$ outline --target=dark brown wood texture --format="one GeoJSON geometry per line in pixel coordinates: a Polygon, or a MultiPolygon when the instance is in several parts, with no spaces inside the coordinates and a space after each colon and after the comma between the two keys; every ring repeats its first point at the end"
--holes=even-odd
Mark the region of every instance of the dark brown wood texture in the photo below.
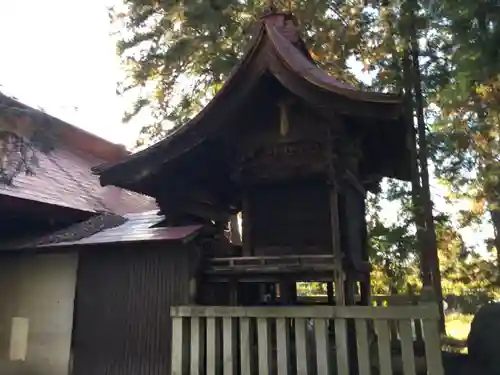
{"type": "Polygon", "coordinates": [[[312,109],[301,103],[299,99],[282,88],[275,78],[268,77],[268,90],[272,92],[272,96],[249,118],[242,122],[238,133],[234,132],[236,140],[238,159],[233,165],[233,172],[232,177],[236,182],[244,185],[277,181],[284,181],[297,177],[306,178],[312,174],[324,173],[325,167],[323,145],[325,134],[324,119],[316,115],[312,109]],[[286,125],[286,133],[280,132],[283,121],[286,125]],[[281,111],[280,106],[285,106],[281,111]]]}
{"type": "Polygon", "coordinates": [[[364,196],[351,186],[347,185],[344,188],[339,197],[339,213],[342,247],[344,251],[346,266],[351,269],[364,273],[367,271],[364,265],[368,260],[367,253],[365,207],[364,196]]]}
{"type": "Polygon", "coordinates": [[[191,279],[195,274],[198,263],[195,249],[144,244],[139,246],[124,248],[110,247],[82,253],[79,265],[75,308],[74,339],[73,351],[74,359],[73,375],[123,375],[127,374],[142,375],[163,375],[170,372],[171,332],[170,306],[194,303],[190,295],[193,285],[191,279]]]}
{"type": "Polygon", "coordinates": [[[328,188],[325,181],[300,182],[275,185],[268,185],[256,187],[250,192],[250,203],[252,207],[251,240],[254,250],[254,255],[284,255],[284,248],[292,253],[299,254],[309,249],[315,253],[331,253],[331,242],[328,200],[328,188]],[[274,246],[278,254],[269,253],[274,246]]]}

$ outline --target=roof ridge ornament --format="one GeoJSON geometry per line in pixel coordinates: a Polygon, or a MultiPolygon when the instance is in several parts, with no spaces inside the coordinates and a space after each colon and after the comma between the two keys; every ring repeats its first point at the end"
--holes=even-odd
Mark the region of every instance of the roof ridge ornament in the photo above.
{"type": "Polygon", "coordinates": [[[264,18],[268,16],[277,15],[284,15],[295,18],[292,11],[292,0],[285,1],[287,0],[278,1],[272,0],[267,0],[267,5],[264,9],[263,14],[260,18],[264,18]],[[278,3],[278,5],[275,4],[278,3]]]}
{"type": "Polygon", "coordinates": [[[275,4],[274,0],[269,0],[267,1],[267,5],[264,9],[263,13],[260,18],[262,19],[268,17],[266,16],[271,16],[279,13],[276,5],[275,4]]]}
{"type": "Polygon", "coordinates": [[[294,44],[300,41],[300,32],[298,26],[298,20],[291,12],[285,11],[279,11],[274,4],[274,0],[268,0],[269,7],[265,11],[260,18],[262,23],[267,26],[274,27],[278,30],[281,35],[290,42],[294,44]]]}
{"type": "Polygon", "coordinates": [[[268,7],[267,7],[269,12],[271,13],[275,13],[277,12],[277,8],[274,2],[274,0],[268,0],[268,7]]]}
{"type": "Polygon", "coordinates": [[[283,10],[278,10],[278,6],[276,5],[275,0],[267,0],[266,14],[267,13],[285,12],[284,8],[289,8],[285,11],[291,13],[292,13],[292,0],[284,0],[278,1],[278,2],[280,6],[283,10]]]}

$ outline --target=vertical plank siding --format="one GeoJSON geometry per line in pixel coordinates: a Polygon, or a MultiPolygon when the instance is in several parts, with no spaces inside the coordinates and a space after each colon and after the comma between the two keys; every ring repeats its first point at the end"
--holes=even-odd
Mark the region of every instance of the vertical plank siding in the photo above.
{"type": "MultiPolygon", "coordinates": [[[[353,306],[343,307],[220,307],[209,306],[175,307],[171,309],[172,316],[181,328],[183,320],[187,322],[192,319],[208,322],[205,336],[207,343],[206,361],[201,364],[200,373],[210,375],[222,365],[225,375],[239,374],[278,375],[350,375],[349,347],[347,343],[347,325],[350,320],[354,321],[359,375],[414,375],[418,374],[443,375],[438,324],[439,314],[436,306],[431,305],[411,307],[394,307],[390,308],[353,306]],[[416,357],[414,349],[415,344],[412,323],[415,319],[422,322],[425,339],[425,358],[416,357]],[[397,338],[391,335],[392,326],[398,327],[397,338]],[[222,342],[216,343],[216,338],[222,338],[222,342]],[[255,334],[258,340],[250,341],[255,334]],[[223,353],[219,355],[219,348],[223,348],[223,353]],[[239,336],[234,335],[235,330],[239,332],[239,336]]],[[[186,343],[179,340],[174,331],[176,346],[172,360],[171,375],[183,375],[185,356],[179,353],[186,343]]],[[[190,356],[197,364],[200,357],[198,352],[199,342],[191,343],[190,356]]],[[[184,335],[184,340],[188,339],[189,335],[184,335]]]]}
{"type": "MultiPolygon", "coordinates": [[[[171,344],[172,336],[185,336],[190,330],[174,324],[174,331],[168,309],[173,305],[193,303],[190,299],[189,282],[196,266],[196,257],[187,249],[179,251],[151,247],[129,250],[120,249],[101,251],[89,251],[81,254],[80,259],[75,305],[75,314],[73,354],[74,360],[73,375],[164,375],[170,372],[170,354],[186,355],[186,349],[171,344]]],[[[176,370],[177,374],[184,373],[184,367],[176,370]]],[[[193,375],[197,372],[193,366],[193,375]]]]}

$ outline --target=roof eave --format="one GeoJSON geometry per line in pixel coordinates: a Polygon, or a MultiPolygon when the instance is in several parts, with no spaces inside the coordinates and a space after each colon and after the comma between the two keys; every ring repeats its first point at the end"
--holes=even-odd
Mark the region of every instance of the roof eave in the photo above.
{"type": "Polygon", "coordinates": [[[99,176],[99,181],[102,186],[112,185],[128,189],[135,185],[134,181],[141,178],[147,177],[148,171],[143,169],[143,176],[138,176],[132,182],[122,173],[125,166],[135,163],[139,164],[155,153],[168,147],[175,141],[189,134],[195,127],[199,128],[199,123],[205,120],[209,114],[219,107],[220,101],[225,97],[232,96],[228,93],[237,87],[242,77],[244,68],[250,66],[259,54],[257,53],[264,45],[265,26],[262,25],[252,44],[238,64],[233,69],[223,87],[219,90],[211,101],[191,120],[172,133],[166,138],[149,147],[131,155],[116,163],[110,164],[104,164],[93,168],[93,173],[99,176]]]}
{"type": "MultiPolygon", "coordinates": [[[[308,59],[305,54],[284,37],[276,27],[263,21],[256,38],[242,60],[233,70],[224,86],[198,115],[167,138],[150,147],[128,157],[118,163],[104,165],[94,168],[94,173],[98,175],[102,186],[113,185],[136,191],[140,181],[147,179],[164,163],[197,146],[214,126],[209,122],[211,115],[217,112],[221,100],[233,97],[236,86],[239,92],[242,84],[241,76],[244,68],[252,64],[259,48],[264,45],[271,47],[273,53],[266,53],[265,70],[269,69],[287,88],[294,92],[294,87],[287,87],[287,83],[274,73],[271,66],[274,59],[287,66],[288,74],[293,75],[296,82],[303,86],[307,86],[317,97],[322,99],[324,103],[316,104],[337,111],[345,107],[343,114],[366,117],[375,116],[381,119],[396,119],[402,114],[402,100],[399,95],[368,92],[348,87],[327,74],[308,59]],[[362,105],[370,111],[356,109],[356,104],[362,105]],[[334,101],[339,103],[332,103],[332,98],[339,98],[334,101]],[[200,126],[202,122],[207,122],[204,126],[200,126]],[[168,156],[164,150],[168,147],[168,156]],[[127,173],[126,167],[130,168],[127,173]]],[[[314,102],[314,97],[304,98],[314,102]]]]}
{"type": "MultiPolygon", "coordinates": [[[[323,92],[327,92],[344,98],[355,103],[365,103],[385,107],[389,106],[397,108],[395,116],[399,116],[399,108],[402,108],[403,99],[401,95],[395,94],[371,92],[363,91],[342,82],[329,75],[313,63],[281,34],[275,26],[269,25],[265,25],[266,31],[269,38],[272,43],[278,59],[289,71],[299,79],[308,84],[323,92]]],[[[287,82],[279,77],[274,71],[273,73],[280,82],[292,91],[296,91],[293,87],[288,87],[287,82]]],[[[382,116],[387,116],[388,111],[381,111],[382,116]]],[[[356,114],[360,114],[358,110],[356,114]]]]}

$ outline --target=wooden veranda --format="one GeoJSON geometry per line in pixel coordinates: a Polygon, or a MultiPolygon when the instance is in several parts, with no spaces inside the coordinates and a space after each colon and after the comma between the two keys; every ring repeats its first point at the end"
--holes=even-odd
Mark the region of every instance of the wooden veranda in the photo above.
{"type": "Polygon", "coordinates": [[[436,304],[424,304],[417,306],[379,307],[356,306],[272,307],[189,306],[173,307],[171,311],[173,325],[172,336],[172,375],[276,375],[344,375],[353,374],[368,375],[373,374],[390,375],[394,374],[413,375],[420,374],[443,375],[439,332],[438,328],[439,312],[436,304]],[[348,343],[348,329],[355,329],[355,348],[348,343]],[[425,349],[422,353],[415,353],[419,335],[425,349]],[[422,327],[422,336],[415,332],[415,326],[422,327]]]}

